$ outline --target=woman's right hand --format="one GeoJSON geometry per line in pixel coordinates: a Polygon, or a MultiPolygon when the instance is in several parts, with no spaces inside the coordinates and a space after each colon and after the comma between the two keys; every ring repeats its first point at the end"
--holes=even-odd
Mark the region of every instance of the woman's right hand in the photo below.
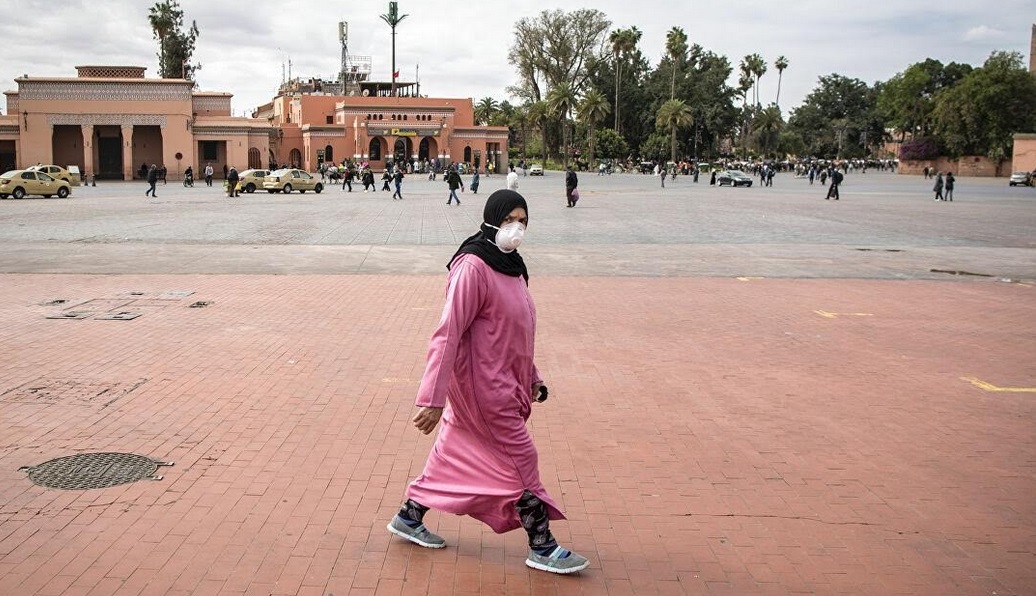
{"type": "Polygon", "coordinates": [[[416,428],[426,435],[432,432],[442,416],[443,408],[427,407],[421,407],[413,418],[412,421],[416,428]]]}

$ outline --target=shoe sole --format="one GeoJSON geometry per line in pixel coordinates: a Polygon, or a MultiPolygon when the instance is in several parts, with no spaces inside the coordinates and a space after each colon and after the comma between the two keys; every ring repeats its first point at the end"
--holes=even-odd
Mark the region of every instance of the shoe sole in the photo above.
{"type": "Polygon", "coordinates": [[[446,547],[445,543],[438,544],[426,542],[403,532],[395,528],[390,523],[386,526],[388,531],[409,541],[423,547],[436,549],[446,547]]]}
{"type": "Polygon", "coordinates": [[[581,566],[566,568],[558,568],[532,561],[527,558],[525,562],[528,567],[547,572],[558,574],[569,574],[584,570],[589,566],[589,561],[584,562],[581,566]]]}

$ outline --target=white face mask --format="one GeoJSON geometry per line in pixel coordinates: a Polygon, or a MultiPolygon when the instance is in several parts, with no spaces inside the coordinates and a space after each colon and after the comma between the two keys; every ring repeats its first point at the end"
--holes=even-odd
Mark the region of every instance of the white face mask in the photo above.
{"type": "Polygon", "coordinates": [[[511,253],[521,245],[526,228],[521,222],[512,222],[501,227],[497,227],[487,223],[487,226],[498,230],[496,234],[496,241],[492,243],[503,253],[511,253]]]}

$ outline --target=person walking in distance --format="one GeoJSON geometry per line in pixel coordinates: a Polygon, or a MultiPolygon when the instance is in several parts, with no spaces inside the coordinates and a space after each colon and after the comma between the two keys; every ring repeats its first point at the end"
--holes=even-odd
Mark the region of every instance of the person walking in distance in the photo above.
{"type": "Polygon", "coordinates": [[[426,548],[443,548],[447,542],[424,525],[424,517],[430,509],[473,517],[500,534],[522,527],[528,534],[529,551],[525,564],[532,568],[558,574],[578,573],[589,565],[588,559],[559,545],[550,531],[550,522],[566,518],[540,481],[537,451],[526,425],[534,402],[543,402],[548,394],[535,360],[536,311],[528,287],[528,270],[518,252],[529,220],[527,203],[519,193],[504,189],[493,192],[486,203],[479,232],[464,240],[447,265],[449,271],[444,310],[430,341],[425,371],[416,396],[417,414],[411,419],[416,428],[427,435],[443,422],[421,474],[407,486],[404,502],[387,527],[389,532],[426,548]]]}
{"type": "Polygon", "coordinates": [[[518,176],[517,172],[512,168],[506,176],[506,188],[510,190],[518,190],[518,176]]]}
{"type": "MultiPolygon", "coordinates": [[[[840,197],[839,192],[839,186],[843,178],[843,174],[836,169],[832,169],[830,177],[831,179],[831,183],[828,189],[826,199],[832,199],[837,201],[840,197]]],[[[823,180],[826,177],[822,175],[821,179],[823,180]]]]}
{"type": "Polygon", "coordinates": [[[212,186],[213,170],[211,163],[208,163],[205,168],[204,173],[206,185],[210,187],[212,186]]]}
{"type": "Polygon", "coordinates": [[[469,186],[472,190],[472,194],[477,194],[478,189],[480,181],[480,175],[478,170],[476,169],[473,173],[469,186]]]}
{"type": "Polygon", "coordinates": [[[575,206],[575,199],[573,194],[578,185],[578,178],[571,165],[570,164],[567,168],[565,180],[566,190],[567,206],[570,208],[575,206]]]}
{"type": "Polygon", "coordinates": [[[150,194],[153,198],[157,198],[156,191],[156,185],[158,177],[158,173],[157,164],[152,164],[147,173],[147,180],[149,187],[145,194],[146,197],[150,194]]]}
{"type": "Polygon", "coordinates": [[[933,188],[935,195],[934,201],[943,201],[944,199],[943,195],[944,181],[942,173],[938,172],[936,175],[936,179],[933,188]]]}
{"type": "Polygon", "coordinates": [[[455,166],[451,166],[446,175],[446,180],[450,193],[448,198],[447,205],[451,205],[451,201],[456,200],[457,205],[461,204],[456,192],[459,187],[463,191],[464,186],[461,178],[455,166]]]}
{"type": "Polygon", "coordinates": [[[352,192],[352,183],[354,175],[354,169],[348,165],[343,165],[342,175],[343,181],[342,189],[345,190],[348,188],[348,192],[352,192]]]}
{"type": "Polygon", "coordinates": [[[239,175],[235,167],[230,167],[227,175],[228,193],[228,197],[238,197],[239,195],[238,189],[239,175]]]}
{"type": "Polygon", "coordinates": [[[395,191],[392,196],[394,200],[397,199],[402,200],[403,198],[401,194],[401,186],[404,176],[402,169],[397,167],[393,178],[395,189],[395,191]]]}
{"type": "Polygon", "coordinates": [[[955,177],[953,176],[952,171],[948,171],[945,180],[945,191],[944,200],[951,202],[953,201],[953,193],[955,181],[955,177]]]}

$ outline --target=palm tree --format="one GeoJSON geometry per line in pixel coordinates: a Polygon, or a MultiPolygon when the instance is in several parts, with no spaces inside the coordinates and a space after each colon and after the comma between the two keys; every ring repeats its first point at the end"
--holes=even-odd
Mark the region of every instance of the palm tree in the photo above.
{"type": "Polygon", "coordinates": [[[754,104],[758,106],[759,104],[759,80],[767,71],[767,66],[765,60],[758,54],[752,54],[745,57],[750,71],[755,80],[754,91],[754,104]]]}
{"type": "Polygon", "coordinates": [[[482,125],[488,125],[490,122],[493,116],[499,109],[499,103],[493,98],[488,96],[481,99],[476,105],[474,111],[474,115],[477,122],[482,125]]]}
{"type": "Polygon", "coordinates": [[[788,60],[783,56],[779,56],[774,63],[774,67],[778,70],[779,76],[778,86],[775,104],[779,107],[779,98],[782,78],[783,72],[788,66],[788,60]]]}
{"type": "Polygon", "coordinates": [[[570,83],[565,81],[551,90],[547,97],[547,106],[550,113],[556,117],[560,117],[562,124],[562,153],[563,165],[567,168],[568,162],[569,144],[568,139],[570,114],[572,109],[576,104],[576,94],[574,89],[570,83]]]}
{"type": "Polygon", "coordinates": [[[587,126],[589,133],[589,161],[592,166],[594,164],[595,148],[595,129],[597,124],[602,121],[607,114],[610,108],[604,95],[598,89],[591,89],[584,96],[577,109],[578,116],[587,126]]]}
{"type": "Polygon", "coordinates": [[[668,127],[671,133],[671,160],[675,162],[677,145],[676,134],[677,128],[684,128],[693,124],[693,116],[691,108],[682,100],[672,99],[665,102],[658,111],[656,119],[656,124],[659,128],[668,127]]]}
{"type": "Polygon", "coordinates": [[[635,26],[628,29],[622,29],[612,32],[608,39],[611,44],[615,60],[616,74],[615,111],[615,130],[619,132],[619,100],[622,59],[628,56],[635,49],[641,38],[642,32],[635,26]]]}
{"type": "Polygon", "coordinates": [[[175,26],[174,20],[173,9],[168,0],[151,6],[149,13],[149,22],[155,37],[160,41],[160,52],[159,56],[160,60],[159,71],[160,76],[165,77],[166,61],[166,37],[175,26]]]}
{"type": "Polygon", "coordinates": [[[409,15],[398,15],[398,9],[397,2],[389,2],[389,14],[380,15],[380,18],[389,25],[392,31],[392,71],[391,86],[390,93],[392,97],[396,96],[396,55],[395,48],[396,26],[409,15]]]}
{"type": "Polygon", "coordinates": [[[681,27],[674,27],[667,33],[666,40],[666,51],[673,64],[672,72],[671,93],[671,99],[675,99],[675,84],[677,69],[685,58],[687,50],[687,36],[681,27]]]}
{"type": "Polygon", "coordinates": [[[537,101],[528,105],[527,112],[529,121],[538,127],[541,133],[542,147],[542,157],[545,162],[547,155],[547,126],[550,116],[546,101],[537,101]]]}

